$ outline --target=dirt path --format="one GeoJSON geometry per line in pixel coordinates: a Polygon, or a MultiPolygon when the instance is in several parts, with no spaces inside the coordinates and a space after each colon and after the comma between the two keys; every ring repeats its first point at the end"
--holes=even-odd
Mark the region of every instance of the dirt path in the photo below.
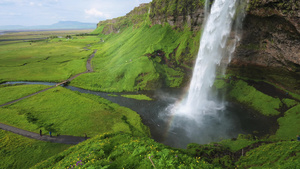
{"type": "Polygon", "coordinates": [[[0,123],[0,129],[12,132],[16,134],[24,136],[29,138],[43,141],[47,141],[55,143],[72,144],[77,144],[89,138],[82,137],[70,136],[65,135],[55,136],[50,137],[49,134],[47,135],[40,136],[39,134],[32,132],[31,132],[14,127],[0,123]]]}

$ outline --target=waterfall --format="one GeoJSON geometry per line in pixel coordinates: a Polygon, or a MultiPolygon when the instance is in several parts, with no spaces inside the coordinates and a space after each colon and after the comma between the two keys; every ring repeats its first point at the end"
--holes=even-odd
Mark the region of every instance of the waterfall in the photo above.
{"type": "MultiPolygon", "coordinates": [[[[189,116],[193,118],[196,116],[203,114],[212,113],[223,108],[223,105],[218,103],[210,98],[210,91],[215,79],[216,73],[216,67],[220,65],[224,55],[229,56],[234,50],[236,42],[229,46],[227,42],[228,41],[231,31],[234,19],[236,18],[236,11],[238,3],[238,0],[215,0],[212,6],[204,27],[204,30],[200,40],[200,46],[194,69],[192,79],[190,84],[189,91],[187,97],[181,104],[178,109],[176,114],[181,114],[185,116],[189,116]]],[[[208,6],[208,3],[205,4],[208,6]]]]}
{"type": "Polygon", "coordinates": [[[237,26],[243,18],[245,9],[247,2],[239,0],[214,0],[210,10],[209,11],[210,0],[206,0],[205,14],[208,18],[205,19],[204,27],[200,42],[199,52],[195,64],[193,74],[187,96],[181,101],[175,105],[169,106],[167,111],[172,120],[169,131],[175,133],[175,129],[180,132],[185,131],[185,135],[193,142],[204,143],[211,141],[216,141],[220,138],[232,137],[232,135],[228,135],[234,127],[230,123],[230,119],[228,120],[222,113],[226,108],[225,104],[212,96],[212,89],[216,75],[216,68],[221,65],[226,67],[231,60],[231,56],[239,39],[237,35],[232,33],[232,28],[237,28],[237,26]]]}

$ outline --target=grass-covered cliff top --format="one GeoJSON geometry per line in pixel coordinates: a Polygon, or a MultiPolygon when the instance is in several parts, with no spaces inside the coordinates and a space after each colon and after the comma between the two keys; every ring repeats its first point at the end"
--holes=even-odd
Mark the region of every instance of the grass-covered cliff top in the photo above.
{"type": "Polygon", "coordinates": [[[264,141],[258,141],[251,139],[241,138],[235,141],[227,140],[220,143],[213,143],[205,145],[190,144],[186,150],[172,148],[153,141],[154,140],[144,137],[135,137],[131,135],[119,133],[115,134],[106,133],[95,137],[68,149],[63,152],[52,157],[36,165],[32,168],[106,168],[112,169],[133,168],[145,169],[149,168],[180,168],[184,169],[197,168],[247,168],[251,167],[262,168],[297,168],[300,163],[299,158],[300,142],[294,141],[284,141],[280,142],[264,141]]]}

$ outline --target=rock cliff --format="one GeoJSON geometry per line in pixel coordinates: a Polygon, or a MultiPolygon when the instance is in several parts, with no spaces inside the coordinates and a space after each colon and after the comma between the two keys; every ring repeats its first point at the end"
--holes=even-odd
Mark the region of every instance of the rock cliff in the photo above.
{"type": "MultiPolygon", "coordinates": [[[[231,66],[255,66],[275,68],[279,67],[294,72],[300,72],[300,0],[248,0],[248,8],[246,12],[246,16],[243,22],[243,29],[242,38],[236,50],[234,58],[231,63],[231,66]]],[[[204,8],[205,0],[154,0],[148,4],[143,4],[133,10],[125,16],[105,21],[99,22],[98,27],[103,27],[102,33],[106,34],[119,32],[123,28],[132,25],[137,25],[146,20],[153,26],[157,24],[166,25],[166,24],[171,25],[173,29],[180,31],[188,27],[193,32],[199,32],[204,19],[204,8]]],[[[191,53],[187,55],[195,55],[191,53]]],[[[190,57],[189,58],[194,59],[194,57],[190,57]]]]}
{"type": "Polygon", "coordinates": [[[300,72],[300,1],[294,0],[262,0],[264,1],[250,0],[249,7],[246,17],[243,23],[243,33],[241,42],[236,51],[234,60],[232,62],[233,65],[254,65],[266,67],[280,67],[295,72],[300,72]]]}

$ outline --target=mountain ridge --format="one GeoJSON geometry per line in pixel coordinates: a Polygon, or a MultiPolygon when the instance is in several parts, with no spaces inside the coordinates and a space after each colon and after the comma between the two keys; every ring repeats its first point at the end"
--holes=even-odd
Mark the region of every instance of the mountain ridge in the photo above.
{"type": "Polygon", "coordinates": [[[97,25],[96,23],[86,23],[75,21],[59,21],[59,22],[49,25],[40,25],[32,26],[14,25],[8,25],[0,26],[0,30],[26,30],[49,29],[95,29],[97,25]]]}

